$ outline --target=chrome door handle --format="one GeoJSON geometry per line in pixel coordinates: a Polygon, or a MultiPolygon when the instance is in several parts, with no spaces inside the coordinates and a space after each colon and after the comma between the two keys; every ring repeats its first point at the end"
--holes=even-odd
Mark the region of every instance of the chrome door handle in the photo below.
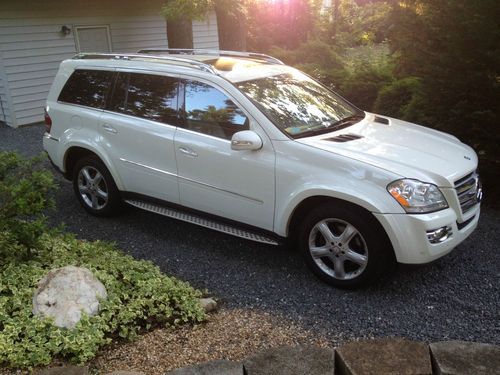
{"type": "Polygon", "coordinates": [[[108,124],[103,124],[102,127],[105,131],[115,134],[117,133],[117,130],[113,127],[108,124]]]}
{"type": "Polygon", "coordinates": [[[179,151],[184,154],[194,157],[197,157],[198,155],[195,151],[189,148],[185,147],[179,147],[179,151]]]}

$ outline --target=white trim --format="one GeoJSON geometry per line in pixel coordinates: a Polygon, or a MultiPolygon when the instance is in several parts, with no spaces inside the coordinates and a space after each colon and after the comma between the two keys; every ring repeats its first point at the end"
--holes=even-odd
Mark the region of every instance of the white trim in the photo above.
{"type": "Polygon", "coordinates": [[[106,29],[108,46],[108,52],[111,53],[112,51],[112,46],[110,29],[109,25],[73,25],[72,28],[73,28],[75,44],[77,52],[81,54],[78,32],[79,29],[93,29],[102,28],[106,29]]]}
{"type": "Polygon", "coordinates": [[[4,112],[4,123],[10,127],[17,128],[18,126],[17,118],[11,94],[10,85],[3,61],[3,54],[0,50],[0,77],[2,81],[4,86],[5,96],[5,100],[8,105],[3,108],[4,112]],[[10,126],[7,122],[7,113],[9,114],[10,120],[10,126]]]}

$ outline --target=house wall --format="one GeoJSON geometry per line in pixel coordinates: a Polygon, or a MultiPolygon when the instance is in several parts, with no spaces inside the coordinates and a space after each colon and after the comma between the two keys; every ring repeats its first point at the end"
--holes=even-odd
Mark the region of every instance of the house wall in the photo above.
{"type": "Polygon", "coordinates": [[[211,12],[208,16],[206,20],[202,21],[193,21],[193,48],[219,49],[218,30],[217,24],[217,20],[215,12],[211,12]]]}
{"type": "MultiPolygon", "coordinates": [[[[43,120],[43,109],[49,89],[61,61],[72,57],[77,51],[74,26],[106,25],[109,27],[112,52],[135,52],[143,48],[167,48],[166,24],[164,18],[159,13],[164,0],[70,0],[66,2],[59,0],[18,0],[16,1],[0,1],[0,80],[0,92],[3,104],[5,95],[5,110],[10,116],[7,124],[14,127],[43,120]],[[67,37],[60,32],[62,25],[68,26],[72,31],[67,37]],[[10,106],[7,97],[11,98],[10,106]]],[[[210,15],[207,21],[193,23],[193,35],[196,48],[218,48],[217,25],[215,15],[210,15]]]]}

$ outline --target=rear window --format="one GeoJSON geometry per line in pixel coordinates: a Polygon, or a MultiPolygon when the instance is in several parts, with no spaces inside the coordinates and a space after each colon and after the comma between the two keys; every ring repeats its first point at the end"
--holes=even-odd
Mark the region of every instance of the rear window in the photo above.
{"type": "Polygon", "coordinates": [[[176,124],[177,120],[177,100],[178,80],[174,78],[159,75],[136,73],[119,73],[115,86],[113,95],[110,105],[110,110],[134,116],[167,124],[176,124]]]}
{"type": "Polygon", "coordinates": [[[105,107],[106,96],[111,85],[113,73],[109,71],[89,70],[85,70],[75,70],[66,83],[59,96],[58,101],[101,109],[105,107]]]}

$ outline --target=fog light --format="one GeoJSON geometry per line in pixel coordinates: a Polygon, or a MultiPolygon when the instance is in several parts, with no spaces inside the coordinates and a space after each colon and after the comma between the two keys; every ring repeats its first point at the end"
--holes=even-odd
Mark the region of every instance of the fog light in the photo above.
{"type": "Polygon", "coordinates": [[[438,229],[426,232],[429,242],[433,244],[440,243],[441,243],[448,239],[452,234],[452,228],[449,226],[445,226],[438,229]]]}

